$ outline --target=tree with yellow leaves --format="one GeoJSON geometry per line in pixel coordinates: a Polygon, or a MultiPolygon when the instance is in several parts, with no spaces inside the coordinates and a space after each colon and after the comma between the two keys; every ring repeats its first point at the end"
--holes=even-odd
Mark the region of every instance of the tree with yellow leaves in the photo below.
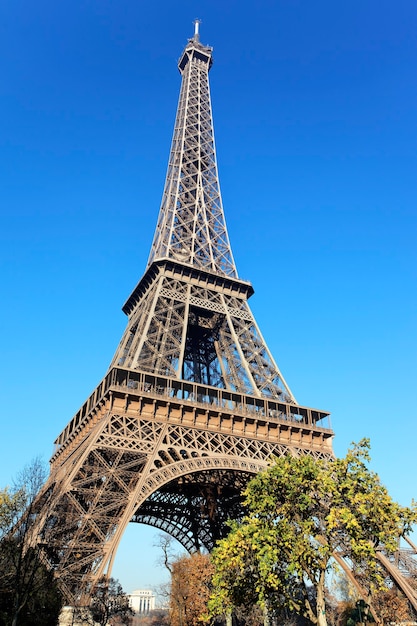
{"type": "Polygon", "coordinates": [[[170,626],[199,626],[202,622],[202,615],[207,613],[207,604],[210,593],[211,578],[213,570],[209,555],[203,554],[198,552],[191,555],[185,555],[172,563],[171,570],[170,613],[170,626]]]}
{"type": "Polygon", "coordinates": [[[352,447],[344,458],[332,461],[315,459],[306,455],[298,457],[289,455],[275,459],[269,468],[255,477],[248,485],[244,493],[248,514],[241,523],[232,522],[230,535],[219,542],[211,557],[214,566],[213,589],[209,605],[211,616],[230,613],[235,605],[259,603],[267,613],[285,608],[320,626],[326,626],[325,580],[335,552],[344,555],[366,582],[370,593],[384,588],[384,575],[377,557],[377,550],[383,548],[388,554],[396,551],[398,538],[409,533],[417,518],[417,506],[403,507],[393,501],[377,475],[369,470],[369,440],[364,440],[352,447]]]}

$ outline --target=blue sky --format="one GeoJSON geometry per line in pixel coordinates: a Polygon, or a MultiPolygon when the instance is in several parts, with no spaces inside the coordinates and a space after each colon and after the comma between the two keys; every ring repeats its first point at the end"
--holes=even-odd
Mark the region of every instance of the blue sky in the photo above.
{"type": "MultiPolygon", "coordinates": [[[[268,345],[299,403],[332,411],[336,455],[344,455],[351,442],[371,438],[373,467],[397,501],[407,505],[417,494],[415,477],[417,314],[416,278],[417,270],[417,86],[417,5],[414,1],[352,0],[348,3],[299,0],[143,2],[15,0],[0,6],[0,149],[1,379],[2,383],[0,487],[5,485],[35,456],[50,457],[53,441],[105,373],[126,323],[120,308],[144,271],[154,231],[162,192],[180,84],[176,63],[198,16],[202,19],[201,42],[214,46],[214,64],[210,75],[220,179],[229,233],[240,277],[251,281],[256,291],[250,304],[268,345]]],[[[113,572],[127,591],[156,584],[163,576],[149,531],[136,526],[125,532],[113,572]]]]}

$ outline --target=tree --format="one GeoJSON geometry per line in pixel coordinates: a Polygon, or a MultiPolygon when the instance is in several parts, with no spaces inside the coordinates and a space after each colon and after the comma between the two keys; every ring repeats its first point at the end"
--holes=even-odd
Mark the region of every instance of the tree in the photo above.
{"type": "Polygon", "coordinates": [[[352,447],[344,458],[332,461],[316,460],[306,455],[295,457],[290,455],[275,459],[269,468],[255,477],[248,485],[244,493],[248,514],[241,523],[232,523],[230,535],[219,542],[213,553],[214,575],[210,611],[212,615],[223,613],[244,602],[257,602],[268,611],[287,609],[305,617],[317,626],[326,626],[325,579],[334,553],[342,554],[361,575],[370,593],[384,588],[384,574],[377,558],[377,550],[382,548],[390,554],[396,550],[398,537],[409,533],[417,518],[417,506],[403,507],[393,501],[375,473],[369,471],[369,440],[364,440],[352,447]]]}
{"type": "Polygon", "coordinates": [[[373,605],[377,607],[378,614],[384,624],[395,623],[411,623],[415,621],[415,616],[410,608],[410,605],[407,599],[402,592],[401,592],[394,587],[390,589],[378,592],[373,599],[373,605]]]}
{"type": "Polygon", "coordinates": [[[171,588],[170,597],[170,622],[171,626],[198,626],[201,622],[202,615],[207,613],[207,604],[210,593],[210,586],[213,569],[209,556],[197,552],[191,555],[187,555],[180,558],[172,564],[171,588]]]}
{"type": "Polygon", "coordinates": [[[46,478],[46,471],[39,459],[35,459],[19,475],[12,489],[7,488],[0,491],[0,593],[2,610],[0,617],[4,624],[14,626],[28,624],[41,624],[45,626],[56,623],[62,603],[62,598],[52,574],[46,569],[41,559],[40,547],[32,535],[36,516],[35,500],[46,478]]]}
{"type": "Polygon", "coordinates": [[[328,585],[326,589],[326,615],[328,623],[334,626],[347,626],[347,621],[355,607],[356,602],[360,597],[357,589],[337,564],[332,567],[331,575],[328,581],[328,585]]]}
{"type": "Polygon", "coordinates": [[[12,492],[7,486],[6,488],[0,490],[0,540],[5,536],[12,526],[16,519],[18,519],[24,509],[26,500],[24,491],[20,489],[12,492]]]}
{"type": "Polygon", "coordinates": [[[0,556],[0,569],[3,574],[0,585],[0,626],[9,626],[14,623],[23,626],[56,626],[62,605],[62,597],[54,579],[54,575],[39,560],[35,549],[29,548],[24,555],[20,557],[20,547],[12,540],[4,540],[1,545],[0,556]],[[15,577],[13,567],[21,559],[18,589],[15,589],[14,584],[15,577]],[[17,596],[19,603],[15,602],[17,596]],[[10,571],[10,575],[5,574],[10,571]]]}
{"type": "Polygon", "coordinates": [[[161,550],[161,556],[158,560],[158,564],[166,568],[172,576],[172,569],[173,563],[177,561],[180,557],[176,551],[175,553],[174,542],[174,538],[166,533],[160,533],[157,537],[154,546],[161,550]]]}
{"type": "Polygon", "coordinates": [[[170,577],[170,581],[159,585],[157,592],[160,597],[164,599],[164,605],[167,606],[171,603],[171,584],[173,568],[173,564],[180,559],[180,555],[176,550],[176,544],[178,547],[178,544],[174,538],[166,533],[164,532],[158,535],[154,544],[154,546],[160,549],[161,555],[157,562],[157,563],[165,568],[169,573],[170,577]]]}
{"type": "Polygon", "coordinates": [[[118,580],[111,578],[103,577],[97,584],[93,591],[91,603],[90,607],[93,620],[102,626],[109,624],[113,626],[121,624],[130,625],[134,611],[130,608],[129,599],[118,580]]]}

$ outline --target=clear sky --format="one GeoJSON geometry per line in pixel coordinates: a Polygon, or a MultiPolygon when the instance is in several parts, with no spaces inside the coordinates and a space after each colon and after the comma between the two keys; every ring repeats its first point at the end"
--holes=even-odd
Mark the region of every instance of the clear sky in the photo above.
{"type": "MultiPolygon", "coordinates": [[[[0,111],[1,417],[0,486],[5,486],[35,455],[50,459],[53,441],[105,373],[127,321],[120,308],[145,270],[162,194],[180,84],[176,61],[193,30],[192,19],[201,17],[201,42],[214,46],[214,64],[210,74],[220,179],[230,238],[240,277],[251,281],[256,291],[250,305],[277,362],[299,403],[332,411],[335,454],[344,455],[350,443],[369,436],[372,447],[372,469],[377,471],[395,499],[406,505],[416,496],[417,252],[417,3],[413,0],[351,0],[347,2],[296,0],[195,0],[144,2],[129,0],[13,0],[0,5],[0,111]]],[[[127,591],[156,584],[163,576],[152,550],[153,534],[134,525],[124,536],[113,572],[127,591]]]]}

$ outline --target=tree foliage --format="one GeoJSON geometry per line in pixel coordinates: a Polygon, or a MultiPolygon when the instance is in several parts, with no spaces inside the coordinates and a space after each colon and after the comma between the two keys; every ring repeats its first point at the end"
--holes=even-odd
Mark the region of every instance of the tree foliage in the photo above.
{"type": "Polygon", "coordinates": [[[62,605],[62,598],[51,572],[46,569],[41,560],[40,549],[32,535],[36,517],[35,504],[36,497],[46,478],[46,471],[40,460],[36,459],[21,472],[12,488],[3,489],[0,494],[0,623],[13,626],[30,624],[55,625],[62,605]]]}
{"type": "Polygon", "coordinates": [[[117,579],[111,578],[103,577],[97,584],[93,591],[91,603],[90,607],[93,620],[101,626],[109,625],[114,626],[121,624],[127,625],[131,624],[134,613],[130,606],[128,597],[117,579]]]}
{"type": "Polygon", "coordinates": [[[20,517],[25,507],[26,499],[26,494],[22,489],[12,490],[8,487],[0,490],[0,540],[4,537],[11,528],[16,520],[20,517]]]}
{"type": "Polygon", "coordinates": [[[198,626],[202,621],[202,616],[207,613],[207,604],[210,593],[210,586],[213,569],[209,556],[198,553],[184,556],[172,563],[170,602],[170,622],[171,626],[198,626]]]}
{"type": "Polygon", "coordinates": [[[404,594],[394,587],[387,590],[380,590],[372,600],[373,605],[376,607],[378,615],[384,624],[401,623],[411,623],[415,621],[415,617],[408,601],[404,594]]]}
{"type": "Polygon", "coordinates": [[[248,514],[241,523],[231,523],[231,533],[219,543],[213,554],[213,562],[215,569],[210,609],[212,615],[228,612],[236,605],[257,602],[268,609],[280,610],[284,607],[322,626],[326,624],[325,577],[335,551],[345,556],[366,582],[370,593],[384,588],[384,575],[376,555],[377,550],[382,548],[389,553],[395,552],[398,537],[409,533],[417,518],[417,511],[414,504],[409,508],[401,506],[393,501],[375,473],[369,471],[369,440],[363,440],[349,450],[345,458],[332,461],[316,460],[309,456],[276,458],[267,470],[257,475],[248,485],[244,493],[248,514]]]}
{"type": "Polygon", "coordinates": [[[62,606],[62,598],[53,576],[39,560],[35,549],[29,548],[23,556],[20,555],[20,547],[12,540],[4,540],[1,545],[0,556],[0,569],[1,573],[0,590],[0,626],[9,626],[14,623],[23,626],[55,626],[62,606]],[[20,571],[17,579],[16,575],[17,565],[20,560],[20,571]]]}

